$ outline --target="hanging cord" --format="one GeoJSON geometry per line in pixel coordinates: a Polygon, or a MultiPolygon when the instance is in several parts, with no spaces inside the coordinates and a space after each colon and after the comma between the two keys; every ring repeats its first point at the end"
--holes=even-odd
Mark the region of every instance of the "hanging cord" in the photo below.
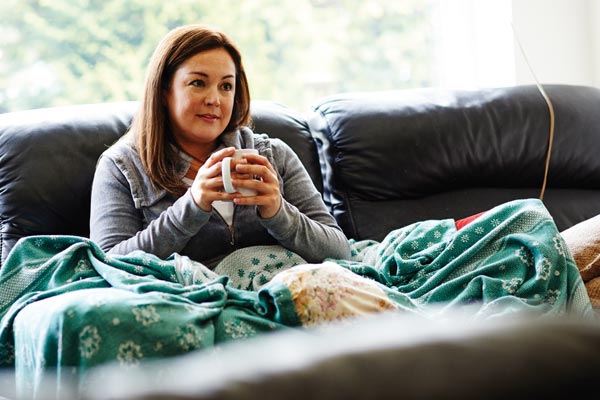
{"type": "Polygon", "coordinates": [[[547,104],[550,117],[550,127],[548,143],[548,150],[547,150],[544,176],[542,186],[539,198],[543,200],[546,188],[548,174],[550,163],[552,147],[554,137],[555,119],[554,108],[551,100],[538,80],[534,71],[529,62],[523,47],[520,41],[514,26],[511,21],[511,26],[513,30],[514,36],[517,43],[530,72],[534,79],[537,87],[547,104]]]}

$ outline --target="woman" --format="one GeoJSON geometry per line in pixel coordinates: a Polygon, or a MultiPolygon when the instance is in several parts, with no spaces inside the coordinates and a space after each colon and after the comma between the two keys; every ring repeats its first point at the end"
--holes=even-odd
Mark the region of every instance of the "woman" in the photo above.
{"type": "MultiPolygon", "coordinates": [[[[169,357],[291,326],[309,326],[385,311],[401,311],[429,317],[453,315],[444,313],[467,303],[474,318],[493,318],[524,310],[530,319],[536,309],[542,315],[594,315],[578,271],[549,213],[539,201],[525,200],[500,206],[458,225],[451,219],[421,221],[390,232],[381,243],[372,241],[352,242],[352,259],[348,242],[325,207],[295,154],[281,141],[253,134],[246,126],[249,116],[249,91],[238,51],[223,34],[202,26],[188,26],[171,31],[158,47],[150,63],[144,99],[129,133],[100,157],[92,191],[91,240],[70,236],[31,236],[16,243],[0,274],[0,310],[0,367],[16,367],[19,397],[33,397],[55,383],[54,393],[64,393],[65,383],[86,387],[87,373],[100,364],[117,362],[128,368],[145,360],[169,357]],[[305,263],[277,272],[268,282],[258,281],[260,291],[232,286],[232,274],[219,274],[223,257],[243,247],[255,257],[258,244],[281,244],[310,262],[335,259],[313,264],[305,263]],[[220,164],[238,148],[255,148],[260,152],[235,165],[234,187],[257,190],[256,197],[224,192],[220,164]],[[181,256],[164,261],[147,253],[164,258],[176,252],[215,268],[214,272],[181,256]],[[109,258],[98,247],[115,254],[145,251],[109,258]]],[[[249,278],[253,260],[249,263],[234,263],[237,274],[249,278]]]]}
{"type": "Polygon", "coordinates": [[[255,134],[248,128],[250,99],[248,85],[239,50],[225,34],[206,26],[193,25],[174,29],[158,44],[148,67],[143,98],[130,130],[123,138],[103,154],[98,163],[92,190],[90,236],[103,250],[113,254],[125,254],[135,250],[141,250],[165,258],[174,253],[185,255],[212,268],[225,256],[237,249],[257,245],[280,244],[310,262],[319,262],[328,257],[342,259],[350,257],[348,241],[324,205],[320,196],[298,158],[286,144],[279,140],[255,134]],[[233,186],[257,190],[257,196],[244,197],[238,192],[230,193],[224,192],[221,174],[222,160],[242,148],[255,148],[260,154],[247,156],[246,161],[233,164],[237,175],[233,186]]]}
{"type": "MultiPolygon", "coordinates": [[[[481,303],[481,315],[505,310],[538,308],[559,313],[572,306],[572,294],[586,291],[551,217],[541,202],[529,199],[501,205],[457,224],[451,219],[422,221],[390,232],[382,242],[349,242],[328,212],[297,157],[283,142],[255,134],[248,129],[249,101],[248,88],[239,53],[224,34],[202,26],[188,26],[171,31],[159,45],[149,66],[145,95],[130,132],[100,158],[92,190],[91,239],[108,253],[125,254],[138,249],[165,258],[176,252],[201,262],[232,283],[236,273],[244,277],[229,287],[271,294],[271,306],[282,298],[281,310],[293,302],[290,320],[277,320],[285,325],[304,325],[382,310],[401,308],[420,311],[430,304],[481,303]],[[296,253],[303,259],[299,266],[281,271],[259,263],[255,271],[256,245],[278,244],[296,253]],[[257,196],[246,197],[222,190],[221,161],[240,148],[255,148],[260,153],[234,165],[237,175],[232,186],[257,190],[257,196]],[[264,269],[273,275],[250,282],[264,269]],[[243,252],[245,262],[237,262],[243,252]]],[[[589,300],[580,306],[583,313],[590,311],[589,300]]]]}

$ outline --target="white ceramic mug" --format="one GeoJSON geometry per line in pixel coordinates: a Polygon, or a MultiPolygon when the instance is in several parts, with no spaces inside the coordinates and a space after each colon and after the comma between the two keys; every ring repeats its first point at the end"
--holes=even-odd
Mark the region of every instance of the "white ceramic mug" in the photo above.
{"type": "Polygon", "coordinates": [[[232,157],[225,157],[222,161],[222,172],[223,184],[225,191],[229,193],[233,193],[237,191],[244,196],[254,196],[258,193],[255,189],[243,188],[241,187],[237,189],[233,187],[231,180],[231,162],[233,159],[237,160],[245,158],[248,154],[258,154],[258,150],[254,149],[238,149],[232,157]]]}

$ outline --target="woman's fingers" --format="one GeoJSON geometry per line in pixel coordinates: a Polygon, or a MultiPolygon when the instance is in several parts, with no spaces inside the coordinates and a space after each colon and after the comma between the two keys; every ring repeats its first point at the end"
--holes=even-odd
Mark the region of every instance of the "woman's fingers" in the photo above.
{"type": "Polygon", "coordinates": [[[233,147],[228,147],[223,149],[216,151],[210,155],[210,156],[205,162],[203,166],[209,168],[213,166],[217,163],[222,161],[224,157],[232,157],[235,152],[235,148],[233,147]]]}
{"type": "Polygon", "coordinates": [[[235,203],[241,205],[257,205],[259,214],[264,218],[269,218],[275,215],[278,211],[281,205],[281,196],[278,176],[275,170],[265,157],[255,155],[251,155],[247,157],[248,164],[236,164],[236,172],[244,175],[251,176],[253,179],[236,179],[232,181],[234,186],[257,190],[256,196],[238,197],[234,198],[235,203]]]}
{"type": "Polygon", "coordinates": [[[235,196],[229,193],[223,191],[223,183],[221,170],[222,166],[222,160],[226,157],[232,156],[235,150],[232,146],[215,152],[208,158],[198,171],[191,187],[192,195],[196,204],[205,211],[210,211],[212,208],[212,202],[216,200],[232,200],[235,196]]]}
{"type": "Polygon", "coordinates": [[[256,205],[259,213],[264,219],[274,216],[281,206],[281,196],[278,176],[275,170],[266,157],[258,155],[250,154],[240,160],[232,160],[231,164],[232,174],[232,184],[234,188],[244,188],[256,190],[256,195],[244,196],[238,191],[231,193],[225,192],[223,188],[222,168],[223,158],[233,156],[235,148],[225,148],[212,154],[199,170],[192,185],[192,194],[197,205],[208,212],[212,209],[212,202],[217,200],[232,201],[239,205],[256,205]]]}

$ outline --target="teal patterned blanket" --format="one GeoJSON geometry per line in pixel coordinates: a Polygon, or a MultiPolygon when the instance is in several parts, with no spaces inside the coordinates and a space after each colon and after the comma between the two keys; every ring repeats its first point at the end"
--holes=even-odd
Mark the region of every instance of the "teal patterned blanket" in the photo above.
{"type": "Polygon", "coordinates": [[[267,246],[244,249],[229,255],[214,271],[177,253],[164,260],[143,252],[135,252],[125,256],[108,256],[87,238],[66,236],[36,236],[23,239],[14,247],[0,273],[0,367],[15,368],[18,392],[25,397],[35,397],[46,372],[51,372],[58,398],[62,386],[75,382],[84,385],[86,374],[93,367],[112,361],[131,368],[147,359],[170,357],[271,331],[318,324],[380,311],[409,312],[435,317],[464,306],[474,318],[488,318],[525,311],[539,317],[569,313],[591,318],[595,315],[577,268],[551,217],[541,202],[533,199],[515,201],[493,208],[458,231],[453,219],[424,221],[392,231],[383,241],[351,241],[352,256],[351,260],[328,260],[321,264],[307,264],[296,254],[277,246],[267,246]]]}

